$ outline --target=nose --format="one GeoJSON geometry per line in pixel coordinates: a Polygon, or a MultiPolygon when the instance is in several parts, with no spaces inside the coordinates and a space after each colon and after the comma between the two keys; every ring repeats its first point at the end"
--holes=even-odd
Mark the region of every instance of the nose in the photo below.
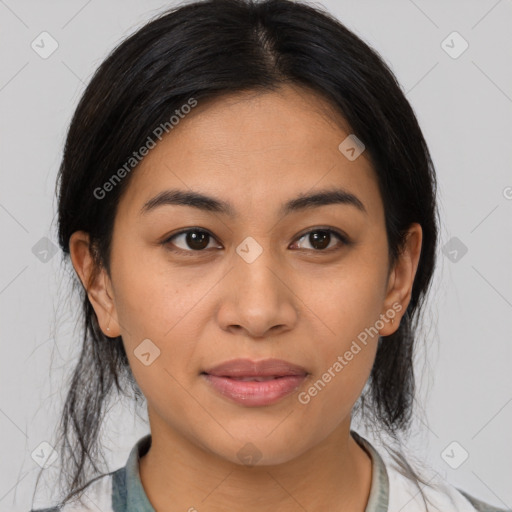
{"type": "Polygon", "coordinates": [[[293,290],[293,277],[276,258],[269,249],[263,247],[253,239],[246,239],[246,243],[241,243],[234,258],[234,266],[224,280],[221,296],[222,303],[218,311],[218,321],[222,329],[234,332],[244,330],[248,336],[254,338],[263,338],[294,328],[299,318],[299,306],[301,302],[293,290]]]}

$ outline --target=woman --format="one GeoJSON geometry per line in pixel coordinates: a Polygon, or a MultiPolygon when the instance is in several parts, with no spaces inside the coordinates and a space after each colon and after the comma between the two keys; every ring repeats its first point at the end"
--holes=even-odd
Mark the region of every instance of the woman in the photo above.
{"type": "Polygon", "coordinates": [[[59,238],[82,285],[84,328],[82,351],[63,412],[61,453],[67,494],[55,510],[149,511],[224,510],[454,511],[497,510],[465,492],[414,469],[394,445],[410,424],[415,386],[412,361],[417,326],[434,270],[438,228],[435,175],[429,152],[413,112],[388,67],[373,50],[327,13],[291,0],[212,0],[185,5],[160,16],[123,42],[99,68],[80,101],[70,127],[59,177],[59,238]],[[150,433],[135,444],[124,467],[107,474],[86,477],[87,463],[96,471],[98,436],[107,401],[116,390],[147,404],[150,433]],[[350,426],[356,412],[377,435],[387,434],[395,465],[350,426]]]}

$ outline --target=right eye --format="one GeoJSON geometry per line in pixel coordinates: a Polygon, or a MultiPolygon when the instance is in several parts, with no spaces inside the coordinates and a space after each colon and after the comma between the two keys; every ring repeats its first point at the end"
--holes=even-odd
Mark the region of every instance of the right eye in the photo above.
{"type": "Polygon", "coordinates": [[[209,241],[215,238],[208,231],[198,228],[188,228],[190,229],[180,231],[165,239],[162,243],[167,249],[177,253],[189,253],[202,252],[206,249],[208,249],[209,241]],[[182,244],[180,248],[177,244],[177,242],[182,244]]]}

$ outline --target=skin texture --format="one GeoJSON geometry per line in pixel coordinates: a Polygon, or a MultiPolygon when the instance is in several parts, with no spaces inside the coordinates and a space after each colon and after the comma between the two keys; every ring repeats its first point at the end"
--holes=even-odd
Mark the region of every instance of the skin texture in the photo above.
{"type": "Polygon", "coordinates": [[[394,333],[409,302],[420,253],[422,233],[419,224],[412,224],[405,251],[389,274],[383,206],[374,172],[365,153],[350,162],[337,147],[352,132],[324,100],[311,91],[286,86],[275,92],[241,93],[200,104],[140,162],[120,202],[114,226],[110,277],[102,268],[95,275],[86,232],[75,232],[70,240],[72,264],[86,287],[103,332],[110,337],[122,335],[132,371],[147,400],[153,446],[140,462],[141,481],[156,511],[204,511],[321,510],[364,511],[371,486],[371,460],[349,434],[351,410],[370,375],[379,336],[370,337],[366,346],[307,404],[300,404],[297,393],[308,389],[346,351],[361,332],[370,327],[395,304],[401,311],[378,331],[382,337],[394,333]],[[247,408],[217,394],[199,374],[206,368],[237,357],[254,359],[280,358],[305,367],[310,374],[301,388],[273,405],[247,408]],[[145,214],[139,213],[146,200],[169,188],[197,191],[232,203],[236,217],[177,205],[163,205],[145,214]],[[350,205],[334,204],[279,216],[280,205],[296,196],[330,187],[342,187],[359,197],[367,211],[366,215],[350,205]],[[172,243],[163,244],[174,232],[197,226],[212,234],[201,253],[186,243],[185,234],[173,239],[174,247],[189,253],[182,255],[171,252],[172,243]],[[321,249],[307,234],[319,227],[331,227],[345,233],[352,243],[345,245],[332,234],[328,245],[338,250],[321,249]],[[150,338],[161,354],[147,367],[133,353],[142,340],[150,338]],[[249,264],[235,250],[250,235],[264,251],[249,264]],[[262,455],[255,467],[245,466],[236,454],[249,441],[262,455]]]}

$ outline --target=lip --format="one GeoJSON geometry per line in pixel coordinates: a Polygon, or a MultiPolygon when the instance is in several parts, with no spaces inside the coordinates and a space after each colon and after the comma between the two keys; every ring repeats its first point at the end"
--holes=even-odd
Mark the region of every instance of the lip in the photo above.
{"type": "Polygon", "coordinates": [[[233,359],[222,363],[204,371],[206,373],[210,375],[228,377],[264,377],[269,376],[280,377],[298,375],[304,375],[308,373],[305,368],[281,359],[267,359],[258,361],[254,361],[249,359],[233,359]]]}
{"type": "Polygon", "coordinates": [[[235,359],[222,363],[205,371],[200,374],[215,391],[235,402],[245,406],[253,407],[270,405],[279,401],[297,389],[303,382],[309,374],[305,368],[280,359],[269,359],[258,361],[253,361],[249,359],[235,359]],[[259,379],[260,381],[248,379],[259,379]]]}

